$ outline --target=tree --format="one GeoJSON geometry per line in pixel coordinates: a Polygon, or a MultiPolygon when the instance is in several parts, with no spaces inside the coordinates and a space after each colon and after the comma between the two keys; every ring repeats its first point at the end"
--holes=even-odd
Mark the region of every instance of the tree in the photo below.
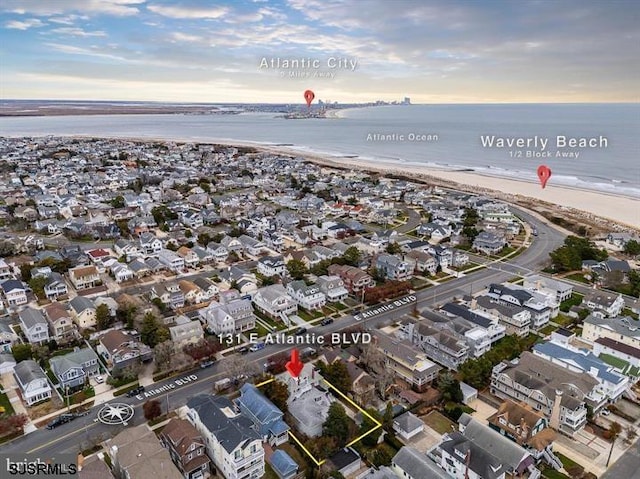
{"type": "Polygon", "coordinates": [[[111,315],[110,310],[107,304],[100,304],[96,309],[96,326],[98,330],[102,330],[106,329],[110,327],[114,319],[111,315]]]}
{"type": "MultiPolygon", "coordinates": [[[[368,432],[372,430],[376,424],[374,422],[369,416],[380,422],[382,422],[380,415],[375,409],[366,409],[367,414],[362,414],[362,420],[359,431],[359,436],[368,432]]],[[[362,444],[368,447],[372,447],[376,445],[380,433],[379,429],[364,437],[360,440],[362,444]]]]}
{"type": "Polygon", "coordinates": [[[338,447],[342,448],[346,443],[349,436],[349,425],[350,421],[342,405],[337,402],[333,402],[329,408],[327,418],[323,424],[322,433],[323,431],[323,436],[328,436],[335,439],[338,447]]]}
{"type": "Polygon", "coordinates": [[[225,370],[227,376],[233,380],[235,380],[239,378],[243,375],[249,376],[256,372],[256,366],[254,363],[250,363],[242,357],[238,355],[233,355],[224,359],[223,365],[223,369],[225,370]]]}
{"type": "Polygon", "coordinates": [[[328,259],[324,259],[326,260],[322,260],[315,265],[311,267],[310,272],[311,270],[311,273],[317,276],[327,275],[328,273],[328,267],[332,264],[332,260],[328,259]]]}
{"type": "Polygon", "coordinates": [[[301,260],[293,259],[287,263],[286,267],[289,274],[292,279],[297,280],[303,279],[304,275],[308,273],[308,270],[304,263],[301,260]]]}
{"type": "Polygon", "coordinates": [[[623,251],[628,254],[633,256],[640,255],[640,242],[639,242],[635,240],[629,240],[625,245],[623,251]]]}
{"type": "Polygon", "coordinates": [[[222,349],[222,347],[219,341],[213,337],[200,339],[197,343],[185,345],[183,349],[184,353],[191,357],[195,361],[199,361],[213,357],[218,352],[222,349]]]}
{"type": "Polygon", "coordinates": [[[168,340],[158,344],[154,348],[154,359],[156,366],[157,371],[161,372],[170,369],[171,362],[174,355],[174,345],[172,341],[168,340]]]}
{"type": "Polygon", "coordinates": [[[138,363],[133,363],[118,371],[117,377],[124,380],[133,381],[138,379],[138,376],[142,366],[138,363]]]}
{"type": "Polygon", "coordinates": [[[288,387],[285,383],[281,381],[276,380],[266,384],[263,388],[263,392],[266,397],[272,401],[274,405],[284,413],[286,413],[288,409],[287,402],[289,395],[288,387]]]}
{"type": "Polygon", "coordinates": [[[167,328],[160,325],[156,317],[150,312],[144,316],[140,332],[141,334],[141,341],[148,346],[153,347],[162,342],[168,340],[169,336],[170,336],[167,328]]]}
{"type": "Polygon", "coordinates": [[[42,276],[37,276],[39,277],[31,278],[28,283],[34,294],[40,299],[46,299],[46,297],[44,289],[47,283],[47,279],[42,276]]]}
{"type": "Polygon", "coordinates": [[[386,252],[389,254],[398,254],[402,252],[401,248],[399,244],[395,242],[391,242],[387,245],[386,252]]]}
{"type": "Polygon", "coordinates": [[[608,468],[615,442],[617,438],[620,434],[622,430],[622,426],[617,422],[615,421],[610,424],[608,431],[609,438],[611,442],[611,446],[606,464],[608,468]]]}
{"type": "Polygon", "coordinates": [[[391,431],[393,424],[393,417],[394,419],[393,410],[393,406],[390,400],[386,405],[385,410],[385,412],[382,419],[383,426],[385,430],[390,431],[391,431]]]}
{"type": "Polygon", "coordinates": [[[352,391],[352,384],[346,364],[342,361],[335,361],[334,363],[327,365],[323,363],[318,363],[321,374],[324,378],[340,391],[352,391]]]}
{"type": "Polygon", "coordinates": [[[125,201],[123,195],[119,195],[112,199],[110,203],[112,207],[117,209],[125,207],[125,201]]]}
{"type": "Polygon", "coordinates": [[[441,392],[445,401],[450,401],[458,403],[462,402],[463,398],[463,394],[460,387],[460,383],[454,376],[451,372],[447,371],[440,375],[438,382],[438,388],[441,392]]]}
{"type": "Polygon", "coordinates": [[[358,248],[354,246],[350,246],[350,247],[346,249],[342,256],[346,264],[352,266],[358,266],[362,258],[362,253],[358,248]]]}
{"type": "Polygon", "coordinates": [[[479,216],[477,211],[473,208],[465,208],[465,211],[463,217],[463,226],[466,227],[472,227],[476,225],[479,220],[479,216]]]}
{"type": "Polygon", "coordinates": [[[11,351],[17,363],[25,360],[32,359],[33,355],[32,350],[32,344],[16,344],[12,347],[11,351]]]}
{"type": "Polygon", "coordinates": [[[144,417],[149,421],[152,421],[162,415],[162,410],[161,406],[160,401],[156,400],[149,400],[144,403],[143,406],[144,417]]]}
{"type": "Polygon", "coordinates": [[[8,417],[0,419],[0,436],[2,436],[17,432],[23,430],[24,426],[28,423],[29,419],[26,414],[15,414],[8,417]]]}

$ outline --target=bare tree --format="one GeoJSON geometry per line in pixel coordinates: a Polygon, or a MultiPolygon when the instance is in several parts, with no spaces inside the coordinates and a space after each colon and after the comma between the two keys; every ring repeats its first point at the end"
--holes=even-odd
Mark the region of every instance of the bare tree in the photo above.
{"type": "Polygon", "coordinates": [[[170,341],[165,341],[159,344],[154,347],[154,359],[157,371],[160,372],[168,370],[172,364],[172,357],[174,354],[174,346],[173,342],[169,340],[170,341]]]}
{"type": "Polygon", "coordinates": [[[234,355],[224,359],[224,369],[227,374],[229,378],[234,379],[240,377],[241,375],[245,375],[249,376],[258,372],[256,364],[250,363],[242,357],[237,355],[234,355]]]}

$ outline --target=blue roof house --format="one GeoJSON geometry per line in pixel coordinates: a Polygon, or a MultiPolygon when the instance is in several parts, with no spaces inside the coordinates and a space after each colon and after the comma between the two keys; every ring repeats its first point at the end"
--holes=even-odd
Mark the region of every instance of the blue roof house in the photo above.
{"type": "Polygon", "coordinates": [[[295,477],[298,471],[298,464],[284,451],[280,450],[276,450],[271,456],[268,461],[274,471],[280,479],[291,479],[295,477]]]}
{"type": "Polygon", "coordinates": [[[250,419],[265,442],[268,441],[273,447],[284,443],[288,441],[288,436],[289,426],[282,420],[283,412],[279,409],[253,385],[246,383],[240,388],[241,396],[235,400],[236,405],[244,416],[250,419]]]}

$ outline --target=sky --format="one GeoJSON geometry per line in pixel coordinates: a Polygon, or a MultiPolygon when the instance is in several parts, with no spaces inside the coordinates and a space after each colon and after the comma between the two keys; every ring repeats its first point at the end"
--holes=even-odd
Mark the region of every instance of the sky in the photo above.
{"type": "Polygon", "coordinates": [[[306,88],[314,91],[317,99],[347,103],[400,100],[406,96],[414,103],[638,102],[640,94],[640,2],[633,0],[435,1],[423,0],[288,0],[173,1],[153,0],[1,0],[0,5],[0,95],[5,99],[127,100],[173,102],[234,102],[299,103],[306,88]],[[308,61],[309,66],[283,67],[284,60],[308,61]]]}

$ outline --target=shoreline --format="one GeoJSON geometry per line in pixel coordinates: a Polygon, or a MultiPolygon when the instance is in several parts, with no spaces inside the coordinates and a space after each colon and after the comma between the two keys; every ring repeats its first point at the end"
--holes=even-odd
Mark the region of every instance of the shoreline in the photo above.
{"type": "Polygon", "coordinates": [[[218,144],[231,147],[250,148],[260,152],[292,157],[299,157],[316,164],[330,168],[346,169],[400,176],[448,188],[479,193],[509,201],[535,201],[542,210],[553,211],[553,206],[559,206],[563,210],[570,209],[580,213],[585,219],[592,220],[598,217],[606,221],[614,221],[622,226],[640,231],[640,199],[613,193],[584,189],[578,187],[549,185],[543,190],[539,184],[530,181],[483,174],[476,171],[437,169],[426,166],[410,165],[401,165],[377,161],[374,163],[361,158],[348,155],[340,156],[297,149],[292,145],[271,144],[238,140],[173,137],[137,137],[78,135],[54,135],[71,138],[99,138],[139,142],[166,142],[218,144]]]}

